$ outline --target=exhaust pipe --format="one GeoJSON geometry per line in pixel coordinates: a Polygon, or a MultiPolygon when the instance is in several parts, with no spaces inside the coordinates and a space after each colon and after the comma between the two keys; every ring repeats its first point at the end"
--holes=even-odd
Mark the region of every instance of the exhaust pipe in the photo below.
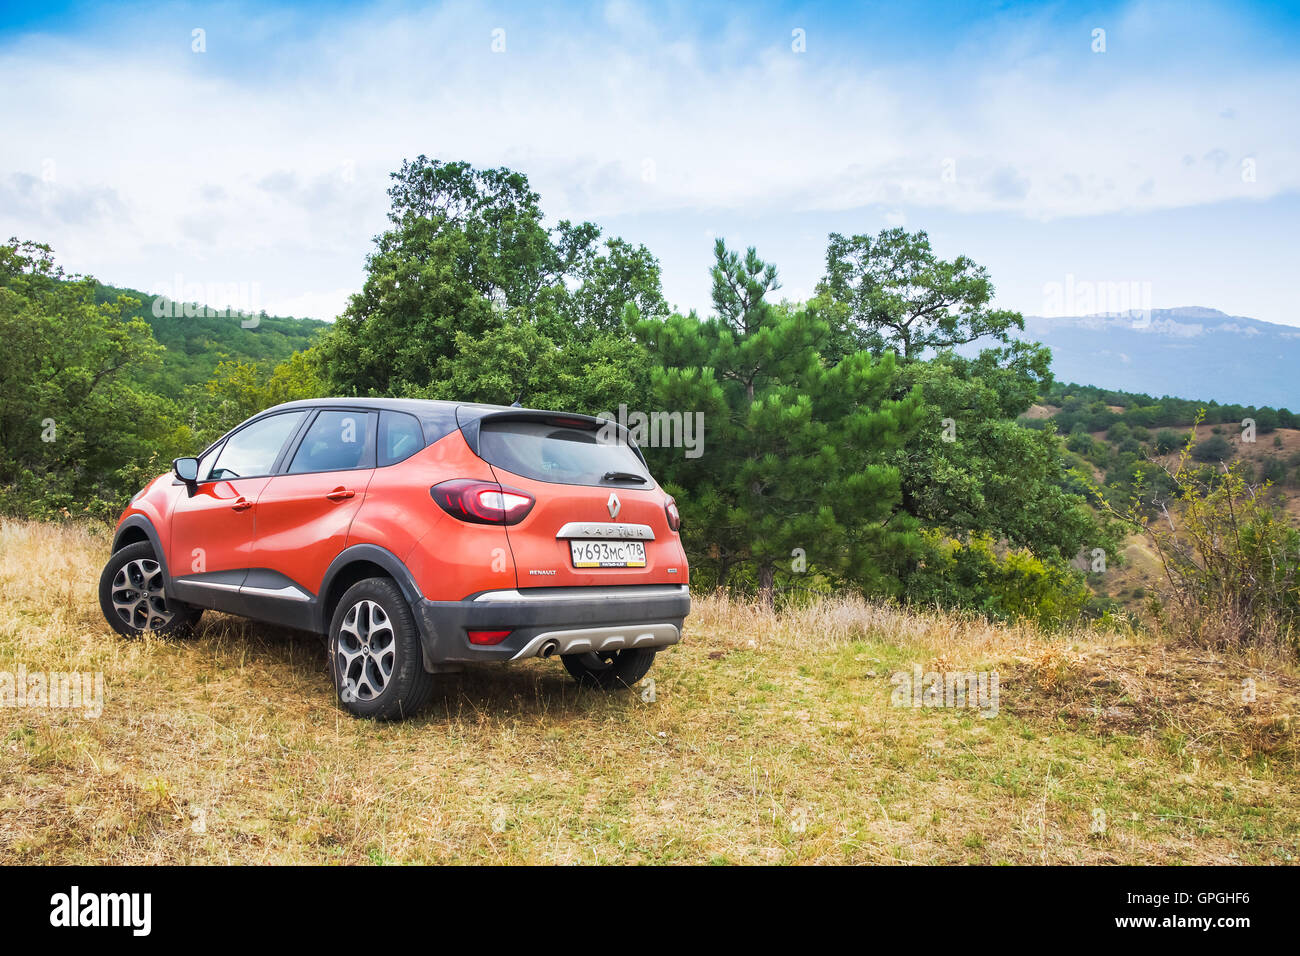
{"type": "Polygon", "coordinates": [[[550,640],[542,645],[538,652],[538,656],[544,659],[552,657],[558,649],[558,642],[554,640],[550,640]]]}

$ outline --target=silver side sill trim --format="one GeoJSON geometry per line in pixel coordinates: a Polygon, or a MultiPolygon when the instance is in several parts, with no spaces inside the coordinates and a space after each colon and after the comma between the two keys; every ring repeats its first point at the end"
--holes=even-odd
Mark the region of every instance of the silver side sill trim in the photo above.
{"type": "Polygon", "coordinates": [[[553,645],[546,656],[668,646],[679,642],[681,635],[677,627],[670,623],[659,623],[552,631],[540,634],[533,638],[510,659],[517,660],[538,656],[544,646],[553,645]]]}
{"type": "Polygon", "coordinates": [[[204,581],[197,581],[187,578],[179,578],[175,580],[190,587],[268,597],[299,602],[306,602],[311,600],[311,596],[296,586],[289,585],[281,588],[269,588],[204,581]]]}
{"type": "Polygon", "coordinates": [[[671,585],[629,585],[605,587],[597,586],[564,586],[531,588],[526,590],[510,589],[485,592],[472,599],[476,602],[544,602],[571,600],[616,601],[622,599],[633,600],[651,597],[666,597],[689,593],[687,585],[671,585]]]}
{"type": "Polygon", "coordinates": [[[611,522],[569,522],[562,526],[555,536],[558,539],[608,539],[655,540],[655,533],[649,525],[611,522]]]}
{"type": "Polygon", "coordinates": [[[310,601],[310,595],[295,586],[290,585],[280,588],[264,588],[244,585],[240,587],[240,593],[286,600],[304,602],[310,601]]]}
{"type": "Polygon", "coordinates": [[[219,591],[238,592],[242,586],[217,582],[203,581],[198,581],[188,578],[182,577],[174,579],[176,583],[180,583],[186,586],[219,591]]]}

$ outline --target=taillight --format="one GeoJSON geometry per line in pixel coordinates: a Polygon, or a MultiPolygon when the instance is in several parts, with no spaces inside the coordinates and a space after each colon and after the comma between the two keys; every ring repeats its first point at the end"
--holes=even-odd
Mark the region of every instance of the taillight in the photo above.
{"type": "Polygon", "coordinates": [[[461,520],[474,523],[511,525],[523,520],[535,503],[535,499],[525,492],[505,487],[495,483],[468,479],[456,479],[439,483],[430,489],[431,496],[444,511],[461,520]]]}
{"type": "Polygon", "coordinates": [[[495,645],[501,643],[511,632],[511,630],[467,630],[469,640],[472,644],[481,645],[495,645]]]}
{"type": "Polygon", "coordinates": [[[681,518],[673,497],[667,496],[665,503],[665,508],[668,524],[671,530],[675,532],[679,531],[681,526],[681,518]]]}

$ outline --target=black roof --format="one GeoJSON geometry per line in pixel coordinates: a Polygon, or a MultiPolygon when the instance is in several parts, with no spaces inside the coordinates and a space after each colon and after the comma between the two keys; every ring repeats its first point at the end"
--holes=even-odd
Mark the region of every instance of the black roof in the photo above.
{"type": "Polygon", "coordinates": [[[477,422],[485,416],[497,414],[508,414],[526,418],[557,415],[589,421],[593,423],[601,420],[589,415],[480,403],[402,398],[368,397],[335,397],[299,400],[281,404],[260,412],[254,418],[277,412],[299,409],[338,408],[364,408],[402,412],[415,416],[421,423],[426,445],[445,437],[458,427],[467,428],[471,446],[477,451],[477,422]]]}
{"type": "Polygon", "coordinates": [[[405,412],[419,419],[426,435],[432,440],[434,435],[441,437],[457,427],[458,422],[476,419],[487,413],[498,411],[508,411],[510,407],[504,406],[439,400],[375,397],[328,397],[294,401],[275,406],[259,414],[296,409],[311,409],[329,407],[369,408],[405,412]]]}

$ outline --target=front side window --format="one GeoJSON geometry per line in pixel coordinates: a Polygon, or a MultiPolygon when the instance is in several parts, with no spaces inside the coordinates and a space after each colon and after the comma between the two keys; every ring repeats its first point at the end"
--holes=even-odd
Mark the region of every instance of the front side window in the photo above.
{"type": "Polygon", "coordinates": [[[371,415],[363,411],[343,410],[339,411],[322,411],[311,425],[294,456],[289,472],[293,474],[350,470],[369,466],[367,454],[371,415]]]}
{"type": "Polygon", "coordinates": [[[227,480],[268,475],[285,443],[301,423],[306,412],[299,411],[274,415],[242,428],[228,439],[216,457],[207,480],[227,480]]]}

